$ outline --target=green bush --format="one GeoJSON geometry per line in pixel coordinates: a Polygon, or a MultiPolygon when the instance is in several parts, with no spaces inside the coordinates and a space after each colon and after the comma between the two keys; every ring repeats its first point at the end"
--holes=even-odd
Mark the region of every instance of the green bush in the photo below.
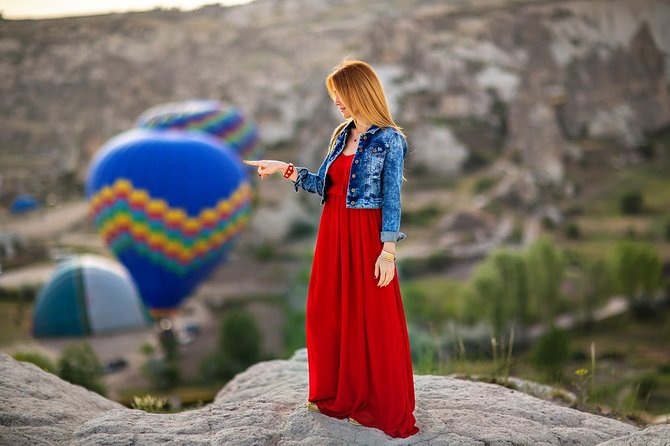
{"type": "Polygon", "coordinates": [[[532,366],[543,374],[551,381],[557,380],[562,377],[562,369],[570,358],[570,338],[568,332],[562,329],[554,327],[546,332],[532,347],[529,357],[529,361],[532,366]]]}
{"type": "Polygon", "coordinates": [[[296,350],[306,346],[306,335],[305,331],[306,317],[306,313],[304,308],[296,309],[292,309],[286,304],[285,311],[285,322],[283,328],[284,350],[284,357],[289,356],[296,350]]]}
{"type": "Polygon", "coordinates": [[[141,365],[140,371],[151,383],[154,388],[158,390],[166,390],[174,387],[180,383],[180,374],[178,364],[174,361],[168,361],[162,358],[151,358],[141,365]]]}
{"type": "Polygon", "coordinates": [[[612,266],[614,277],[618,279],[619,290],[627,297],[634,314],[638,317],[653,315],[651,308],[653,295],[662,285],[662,261],[653,246],[648,243],[628,240],[620,240],[615,247],[612,257],[612,266]]]}
{"type": "Polygon", "coordinates": [[[261,359],[261,349],[262,335],[253,315],[244,310],[236,309],[227,313],[222,323],[217,352],[207,357],[201,364],[200,368],[203,378],[208,381],[227,381],[235,375],[261,359]]]}
{"type": "Polygon", "coordinates": [[[579,239],[581,235],[580,233],[580,229],[578,224],[574,222],[570,222],[566,225],[565,230],[565,234],[567,238],[572,239],[579,239]]]}
{"type": "Polygon", "coordinates": [[[219,344],[219,349],[223,354],[248,366],[258,361],[261,355],[261,346],[262,336],[255,319],[253,315],[246,311],[237,309],[229,312],[224,319],[219,344]]]}
{"type": "Polygon", "coordinates": [[[292,222],[287,235],[287,239],[291,240],[295,240],[304,238],[308,236],[312,236],[316,231],[314,224],[309,221],[300,220],[292,222]]]}
{"type": "Polygon", "coordinates": [[[412,211],[403,211],[402,219],[404,224],[411,225],[415,225],[420,226],[427,225],[433,222],[440,214],[440,210],[437,206],[431,205],[412,211]]]}
{"type": "Polygon", "coordinates": [[[648,373],[640,377],[635,380],[635,388],[637,389],[636,396],[640,401],[645,401],[649,399],[652,393],[659,385],[659,379],[654,373],[648,373]]]}
{"type": "Polygon", "coordinates": [[[443,250],[437,250],[426,257],[404,258],[397,261],[398,275],[402,278],[408,279],[443,271],[452,264],[452,258],[443,250]]]}
{"type": "Polygon", "coordinates": [[[263,242],[255,248],[254,253],[257,260],[261,262],[266,262],[272,260],[276,257],[277,253],[277,249],[272,243],[268,242],[263,242]]]}
{"type": "Polygon", "coordinates": [[[555,317],[560,306],[561,293],[560,288],[566,269],[566,257],[562,250],[555,246],[549,237],[541,236],[528,247],[525,253],[525,261],[530,299],[533,304],[542,310],[546,326],[553,326],[555,317]]]}
{"type": "Polygon", "coordinates": [[[104,369],[102,365],[90,344],[86,342],[69,344],[63,351],[58,362],[58,375],[63,379],[86,388],[102,395],[106,395],[106,390],[102,378],[104,374],[104,369]]]}
{"type": "Polygon", "coordinates": [[[545,215],[541,218],[542,227],[548,230],[552,230],[556,228],[556,225],[554,221],[549,216],[545,215]]]}
{"type": "Polygon", "coordinates": [[[621,196],[620,201],[620,209],[623,214],[638,214],[642,211],[643,207],[643,196],[641,192],[637,191],[629,191],[621,196]]]}
{"type": "Polygon", "coordinates": [[[33,364],[48,372],[53,374],[57,374],[57,368],[53,361],[46,356],[40,353],[36,352],[17,352],[11,356],[18,361],[28,362],[33,364]]]}
{"type": "Polygon", "coordinates": [[[483,192],[491,188],[495,184],[497,180],[495,178],[487,176],[482,177],[478,178],[474,185],[474,193],[478,194],[483,192]]]}

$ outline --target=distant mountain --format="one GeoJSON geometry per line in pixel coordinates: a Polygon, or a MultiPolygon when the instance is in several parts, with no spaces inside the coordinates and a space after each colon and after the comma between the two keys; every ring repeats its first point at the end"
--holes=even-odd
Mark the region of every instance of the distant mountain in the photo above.
{"type": "Polygon", "coordinates": [[[539,183],[560,184],[564,178],[564,158],[580,156],[582,138],[611,138],[626,148],[644,144],[646,134],[670,124],[670,32],[670,4],[664,0],[513,1],[509,0],[394,0],[260,0],[237,7],[208,6],[190,13],[168,10],[49,20],[3,20],[0,24],[0,175],[0,193],[5,199],[20,189],[42,194],[65,176],[82,178],[92,154],[110,137],[130,127],[142,111],[161,103],[200,97],[221,99],[238,105],[258,122],[267,149],[279,148],[295,162],[316,168],[322,159],[330,132],[340,119],[325,90],[324,77],[345,55],[370,61],[382,77],[397,121],[408,130],[411,150],[406,164],[417,171],[446,176],[505,157],[519,163],[539,183]]]}

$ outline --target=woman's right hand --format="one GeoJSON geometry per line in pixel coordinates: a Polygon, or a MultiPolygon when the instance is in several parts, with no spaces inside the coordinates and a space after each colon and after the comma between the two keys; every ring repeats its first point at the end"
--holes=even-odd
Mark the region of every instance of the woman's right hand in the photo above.
{"type": "Polygon", "coordinates": [[[275,160],[242,160],[246,164],[256,166],[258,167],[258,174],[263,178],[276,172],[285,172],[289,164],[284,162],[275,160]]]}

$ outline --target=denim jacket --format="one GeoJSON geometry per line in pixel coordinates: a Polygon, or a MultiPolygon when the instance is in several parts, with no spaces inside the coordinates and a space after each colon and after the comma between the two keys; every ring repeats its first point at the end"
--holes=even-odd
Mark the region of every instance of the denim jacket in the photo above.
{"type": "MultiPolygon", "coordinates": [[[[391,127],[379,127],[372,125],[366,132],[361,134],[351,168],[347,191],[346,208],[382,208],[382,225],[380,236],[382,242],[391,241],[395,242],[406,238],[406,234],[399,231],[401,216],[401,190],[404,160],[407,150],[406,140],[398,131],[391,127]]],[[[342,151],[349,131],[354,124],[352,120],[339,134],[332,150],[325,158],[316,174],[309,171],[306,167],[296,166],[297,178],[293,185],[297,193],[299,187],[311,193],[316,193],[322,197],[321,204],[325,203],[327,190],[331,182],[326,174],[331,164],[342,151]]]]}

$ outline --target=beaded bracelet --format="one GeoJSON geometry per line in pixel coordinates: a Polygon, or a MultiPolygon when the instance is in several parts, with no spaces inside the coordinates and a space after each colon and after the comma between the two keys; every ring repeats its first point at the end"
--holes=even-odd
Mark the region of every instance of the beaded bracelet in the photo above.
{"type": "Polygon", "coordinates": [[[283,173],[284,178],[289,178],[294,171],[294,167],[293,163],[289,163],[286,170],[284,174],[283,173]]]}

